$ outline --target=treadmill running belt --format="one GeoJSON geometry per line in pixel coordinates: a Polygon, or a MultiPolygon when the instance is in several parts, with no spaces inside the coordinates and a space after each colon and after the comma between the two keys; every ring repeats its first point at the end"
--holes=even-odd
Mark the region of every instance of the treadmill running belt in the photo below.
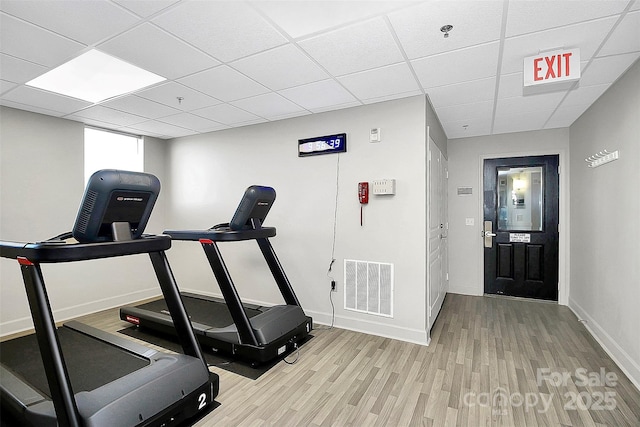
{"type": "MultiPolygon", "coordinates": [[[[74,394],[83,391],[90,391],[148,365],[149,360],[127,352],[118,347],[111,345],[64,327],[57,329],[74,394]]],[[[27,336],[0,343],[0,359],[5,368],[9,369],[45,395],[50,396],[49,388],[36,339],[35,333],[27,336]]]]}
{"type": "MultiPolygon", "coordinates": [[[[182,298],[187,312],[192,322],[196,322],[216,328],[220,328],[228,326],[234,323],[229,310],[225,303],[219,302],[182,295],[182,298]]],[[[169,314],[164,298],[137,306],[138,308],[168,315],[169,314]]],[[[245,312],[249,318],[254,317],[262,312],[258,310],[244,307],[245,312]]]]}

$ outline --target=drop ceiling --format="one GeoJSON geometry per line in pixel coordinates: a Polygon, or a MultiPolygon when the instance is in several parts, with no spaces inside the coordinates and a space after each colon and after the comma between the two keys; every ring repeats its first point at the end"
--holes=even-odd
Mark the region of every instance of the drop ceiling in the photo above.
{"type": "Polygon", "coordinates": [[[89,125],[166,139],[261,123],[418,95],[428,95],[448,138],[455,138],[564,127],[568,127],[640,57],[640,0],[560,1],[489,0],[479,1],[276,1],[76,0],[1,0],[0,9],[0,105],[82,122],[89,125]],[[96,49],[167,78],[165,82],[95,104],[26,86],[26,82],[92,49],[96,49]],[[581,50],[581,80],[566,90],[523,96],[522,58],[560,48],[581,50]],[[439,30],[445,24],[454,25],[448,38],[439,30]]]}

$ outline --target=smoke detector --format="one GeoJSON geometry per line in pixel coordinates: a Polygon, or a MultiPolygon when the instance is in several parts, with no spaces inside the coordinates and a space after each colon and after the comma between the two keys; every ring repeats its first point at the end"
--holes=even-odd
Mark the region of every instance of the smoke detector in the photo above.
{"type": "Polygon", "coordinates": [[[448,24],[446,25],[445,25],[440,28],[440,31],[444,33],[444,38],[448,38],[449,36],[449,32],[452,31],[453,27],[453,26],[448,24]]]}

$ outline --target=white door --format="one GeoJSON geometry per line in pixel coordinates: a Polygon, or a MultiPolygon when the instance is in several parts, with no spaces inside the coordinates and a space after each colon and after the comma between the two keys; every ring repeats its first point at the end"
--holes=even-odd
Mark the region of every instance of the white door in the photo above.
{"type": "Polygon", "coordinates": [[[431,329],[440,310],[447,290],[448,276],[447,237],[448,230],[447,211],[447,162],[434,141],[430,137],[428,151],[428,195],[427,199],[428,215],[428,270],[427,275],[428,279],[427,288],[427,330],[431,329]]]}

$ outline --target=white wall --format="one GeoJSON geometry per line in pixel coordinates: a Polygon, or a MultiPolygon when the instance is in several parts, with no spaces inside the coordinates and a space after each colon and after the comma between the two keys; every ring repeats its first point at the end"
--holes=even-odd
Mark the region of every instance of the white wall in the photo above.
{"type": "MultiPolygon", "coordinates": [[[[425,264],[426,148],[425,97],[410,98],[207,134],[176,139],[170,142],[171,204],[168,210],[168,227],[202,229],[230,219],[246,187],[253,184],[273,186],[277,192],[277,199],[265,224],[276,227],[279,233],[271,241],[304,309],[319,323],[331,323],[328,269],[332,255],[337,170],[339,162],[335,259],[331,274],[337,280],[338,292],[333,293],[337,326],[412,341],[425,343],[425,264]],[[395,267],[394,319],[386,318],[344,310],[343,259],[352,259],[393,263],[395,267]],[[346,132],[348,151],[343,154],[301,158],[297,156],[297,139],[346,132]],[[357,197],[357,182],[394,177],[397,181],[397,194],[393,196],[372,196],[364,211],[364,226],[360,227],[360,207],[357,197]],[[375,127],[381,128],[382,142],[369,144],[369,131],[375,127]]],[[[283,302],[254,242],[220,244],[228,267],[241,296],[247,301],[275,304],[283,302]]],[[[220,294],[200,246],[191,242],[175,242],[168,256],[180,287],[207,294],[220,294]]]]}
{"type": "Polygon", "coordinates": [[[637,193],[640,182],[640,62],[637,63],[570,127],[571,164],[572,173],[571,186],[571,287],[569,306],[582,318],[587,320],[586,326],[640,389],[640,311],[637,306],[640,301],[640,198],[637,193]],[[604,149],[619,150],[620,159],[593,169],[587,168],[584,159],[604,149]]]}
{"type": "MultiPolygon", "coordinates": [[[[0,108],[0,240],[28,242],[43,240],[71,230],[84,191],[83,160],[84,126],[80,123],[4,107],[0,108]]],[[[55,319],[59,321],[160,293],[148,257],[139,255],[128,259],[104,260],[66,264],[46,264],[42,268],[55,319]]],[[[4,335],[31,328],[32,324],[19,267],[16,261],[0,258],[0,334],[4,335]]],[[[161,181],[164,170],[164,144],[157,140],[148,140],[145,149],[145,166],[149,172],[159,174],[161,181]]],[[[148,226],[148,232],[160,232],[164,221],[162,213],[163,194],[148,226]]]]}
{"type": "Polygon", "coordinates": [[[428,129],[429,136],[435,143],[438,147],[445,158],[448,158],[447,147],[448,140],[443,128],[438,117],[437,116],[428,96],[427,95],[426,116],[426,122],[428,129]]]}
{"type": "MultiPolygon", "coordinates": [[[[563,218],[568,218],[568,168],[562,165],[567,162],[569,143],[569,129],[558,129],[448,140],[449,166],[449,264],[449,291],[453,293],[476,295],[483,295],[483,241],[481,237],[482,225],[482,159],[487,158],[511,157],[523,155],[546,154],[560,154],[560,161],[562,172],[560,182],[561,199],[560,208],[560,221],[566,225],[561,229],[560,242],[560,253],[566,252],[568,225],[563,218]],[[472,187],[473,195],[457,195],[457,187],[472,187]],[[474,218],[474,226],[466,226],[465,218],[474,218]]],[[[565,292],[559,296],[560,302],[566,304],[566,292],[568,288],[567,266],[561,262],[560,273],[561,289],[565,292]]]]}

